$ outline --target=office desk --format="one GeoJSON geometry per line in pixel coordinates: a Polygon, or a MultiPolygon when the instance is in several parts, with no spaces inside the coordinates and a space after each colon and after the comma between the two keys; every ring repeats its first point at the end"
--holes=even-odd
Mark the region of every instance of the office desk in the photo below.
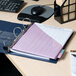
{"type": "MultiPolygon", "coordinates": [[[[22,74],[24,76],[71,76],[71,72],[70,61],[70,50],[76,50],[76,44],[75,46],[76,42],[76,34],[75,32],[74,34],[70,40],[71,41],[67,44],[64,55],[62,57],[58,62],[57,64],[50,63],[37,60],[27,58],[11,55],[6,55],[17,68],[22,74]]],[[[70,28],[74,30],[76,32],[76,20],[68,23],[62,24],[58,23],[55,19],[54,21],[54,16],[51,17],[51,18],[44,22],[43,22],[44,24],[56,26],[61,27],[70,28]]],[[[21,21],[17,20],[17,17],[18,13],[12,13],[4,12],[0,12],[0,20],[3,20],[13,22],[22,23],[21,21]]],[[[35,2],[30,0],[24,0],[28,3],[25,5],[25,7],[29,5],[36,4],[46,4],[53,3],[53,0],[40,0],[39,2],[35,2]]],[[[28,23],[26,22],[25,22],[23,23],[28,23]]]]}

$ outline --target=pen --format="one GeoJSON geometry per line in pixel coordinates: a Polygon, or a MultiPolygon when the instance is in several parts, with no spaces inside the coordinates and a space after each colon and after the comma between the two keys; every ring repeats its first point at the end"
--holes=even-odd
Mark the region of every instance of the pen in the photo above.
{"type": "Polygon", "coordinates": [[[76,56],[76,55],[72,54],[75,58],[76,56]]]}
{"type": "Polygon", "coordinates": [[[75,58],[76,56],[76,54],[73,53],[76,53],[76,50],[72,50],[69,52],[72,52],[72,54],[75,58]]]}

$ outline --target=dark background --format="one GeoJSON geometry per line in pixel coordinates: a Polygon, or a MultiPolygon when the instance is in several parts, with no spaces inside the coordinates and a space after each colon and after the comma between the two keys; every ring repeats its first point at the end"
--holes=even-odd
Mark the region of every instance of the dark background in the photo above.
{"type": "Polygon", "coordinates": [[[0,53],[0,76],[22,76],[18,70],[16,68],[9,60],[5,55],[5,54],[0,53]]]}

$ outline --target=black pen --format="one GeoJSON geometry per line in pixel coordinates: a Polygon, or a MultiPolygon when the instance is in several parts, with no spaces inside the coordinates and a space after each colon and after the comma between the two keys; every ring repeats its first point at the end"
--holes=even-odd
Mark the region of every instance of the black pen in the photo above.
{"type": "Polygon", "coordinates": [[[72,55],[75,57],[76,57],[76,54],[73,54],[76,53],[76,50],[70,50],[72,51],[69,51],[73,53],[72,55]]]}
{"type": "Polygon", "coordinates": [[[75,58],[76,56],[76,55],[72,54],[75,58]]]}

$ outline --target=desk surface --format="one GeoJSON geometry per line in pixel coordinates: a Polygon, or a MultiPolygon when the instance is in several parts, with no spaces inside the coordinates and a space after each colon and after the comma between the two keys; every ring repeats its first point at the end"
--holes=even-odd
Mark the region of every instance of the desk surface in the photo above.
{"type": "MultiPolygon", "coordinates": [[[[67,46],[65,50],[65,52],[61,59],[59,60],[57,64],[54,64],[46,62],[36,60],[22,57],[11,55],[6,55],[11,61],[18,69],[22,74],[24,76],[71,76],[71,72],[70,61],[70,50],[76,50],[76,44],[75,46],[76,42],[76,33],[74,33],[74,34],[70,40],[70,41],[67,46]]],[[[68,23],[62,24],[61,24],[54,20],[54,16],[51,17],[51,18],[44,22],[44,24],[57,26],[60,27],[70,28],[74,30],[75,32],[76,30],[76,20],[68,23]]],[[[4,12],[0,12],[0,20],[3,20],[13,22],[22,23],[21,21],[17,20],[17,17],[18,13],[12,13],[4,12]]],[[[40,0],[39,2],[35,2],[31,0],[24,0],[28,3],[25,5],[25,7],[29,5],[36,4],[46,4],[53,3],[53,0],[40,0]]],[[[26,23],[28,22],[23,22],[26,23]]]]}

